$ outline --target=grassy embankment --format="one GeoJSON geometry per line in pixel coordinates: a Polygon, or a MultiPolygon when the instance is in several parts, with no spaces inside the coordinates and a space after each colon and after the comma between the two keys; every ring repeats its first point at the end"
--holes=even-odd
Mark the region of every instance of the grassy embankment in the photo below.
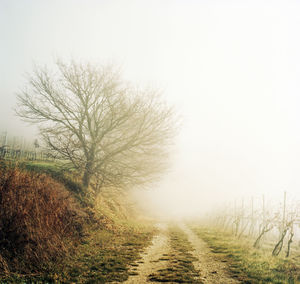
{"type": "Polygon", "coordinates": [[[245,283],[300,283],[300,255],[290,258],[280,257],[271,257],[271,250],[260,249],[260,250],[253,248],[253,240],[245,239],[237,239],[231,234],[222,232],[218,230],[196,226],[192,226],[193,231],[201,238],[208,243],[213,252],[220,261],[227,262],[232,276],[245,283]]]}
{"type": "Polygon", "coordinates": [[[170,253],[166,254],[161,258],[157,260],[157,262],[166,261],[167,263],[166,267],[159,270],[149,275],[148,278],[150,281],[159,282],[187,283],[200,283],[198,279],[199,277],[199,272],[194,268],[193,261],[197,260],[191,254],[193,249],[185,234],[178,227],[174,226],[169,228],[170,242],[170,253]]]}
{"type": "Polygon", "coordinates": [[[28,163],[16,168],[3,162],[1,166],[0,197],[3,206],[0,210],[0,226],[2,230],[0,236],[0,282],[18,283],[47,282],[105,283],[111,281],[122,281],[128,278],[129,265],[139,258],[139,252],[149,244],[154,232],[151,224],[141,226],[134,217],[135,212],[127,208],[127,204],[121,196],[109,194],[99,196],[92,207],[90,201],[80,193],[80,185],[69,175],[60,171],[56,164],[38,163],[28,163]]]}

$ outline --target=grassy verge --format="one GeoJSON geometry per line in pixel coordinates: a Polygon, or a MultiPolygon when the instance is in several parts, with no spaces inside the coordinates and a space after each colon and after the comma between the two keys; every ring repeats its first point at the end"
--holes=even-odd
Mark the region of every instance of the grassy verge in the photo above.
{"type": "Polygon", "coordinates": [[[81,245],[77,248],[77,252],[75,256],[69,260],[63,275],[62,274],[59,280],[65,282],[88,283],[106,283],[112,281],[125,281],[129,275],[129,268],[130,264],[139,259],[141,251],[150,244],[150,241],[152,237],[152,231],[143,231],[129,230],[127,229],[121,233],[102,230],[92,232],[81,245]]]}
{"type": "Polygon", "coordinates": [[[300,283],[300,257],[288,259],[281,257],[272,257],[269,252],[267,254],[266,251],[254,249],[251,242],[247,240],[239,240],[235,238],[230,234],[224,233],[216,230],[194,226],[192,229],[199,237],[206,241],[212,250],[221,261],[228,262],[231,274],[236,278],[240,280],[244,283],[300,283]]]}
{"type": "Polygon", "coordinates": [[[149,281],[160,282],[187,283],[200,283],[196,278],[200,276],[194,267],[193,263],[196,259],[192,256],[191,252],[193,249],[186,236],[179,228],[175,227],[171,227],[169,230],[170,238],[170,242],[171,252],[157,261],[168,261],[166,268],[161,269],[149,275],[148,278],[149,281]]]}
{"type": "Polygon", "coordinates": [[[31,172],[40,173],[44,173],[50,176],[57,181],[63,184],[72,194],[82,206],[91,206],[92,202],[84,195],[84,191],[78,179],[76,181],[76,175],[68,171],[63,168],[63,164],[60,164],[52,162],[34,161],[24,161],[19,163],[19,167],[31,172]]]}
{"type": "Polygon", "coordinates": [[[0,276],[0,283],[63,283],[105,283],[113,281],[125,281],[129,276],[129,268],[130,264],[139,259],[141,251],[149,245],[153,232],[152,230],[140,232],[133,229],[131,230],[128,229],[120,233],[104,230],[99,230],[90,232],[73,251],[73,254],[68,256],[63,263],[58,264],[53,270],[46,273],[24,274],[12,273],[8,275],[4,275],[0,276]]]}
{"type": "MultiPolygon", "coordinates": [[[[24,270],[7,266],[4,258],[7,247],[1,240],[7,241],[13,245],[17,242],[8,235],[0,240],[0,246],[3,250],[0,254],[0,283],[105,283],[113,281],[124,281],[129,277],[129,265],[139,259],[140,252],[149,244],[155,232],[150,222],[143,226],[136,222],[135,218],[128,211],[124,197],[122,197],[124,202],[120,203],[115,196],[107,196],[99,201],[99,204],[95,203],[92,208],[73,199],[73,204],[66,198],[72,190],[60,179],[66,178],[55,164],[43,164],[29,163],[13,170],[16,165],[4,163],[1,169],[2,176],[8,181],[0,183],[0,198],[6,191],[13,196],[18,194],[17,198],[7,197],[7,200],[15,200],[19,203],[6,202],[8,210],[0,214],[0,226],[7,219],[3,218],[14,208],[20,214],[20,203],[24,208],[24,213],[19,216],[20,223],[26,224],[22,227],[17,224],[9,232],[17,233],[19,227],[31,233],[25,240],[22,234],[18,234],[23,238],[19,241],[21,249],[31,245],[32,249],[28,253],[29,257],[35,256],[39,266],[35,266],[33,262],[20,251],[15,252],[20,267],[30,267],[24,270]],[[56,257],[62,250],[53,241],[53,236],[60,228],[56,218],[54,223],[52,236],[48,228],[51,217],[66,219],[68,228],[74,229],[70,226],[77,213],[80,218],[80,232],[75,240],[65,238],[65,234],[60,234],[58,238],[67,249],[61,257],[56,257]],[[66,214],[59,214],[64,203],[70,207],[70,221],[66,218],[66,214]],[[57,210],[53,211],[48,203],[53,199],[57,201],[57,210]],[[33,214],[39,200],[47,200],[38,209],[37,214],[33,214]],[[41,258],[35,253],[45,253],[45,267],[41,262],[41,258]],[[47,244],[51,245],[53,256],[44,251],[47,244]],[[36,188],[39,195],[33,198],[28,194],[36,188]],[[56,199],[52,197],[59,189],[61,193],[56,199]],[[45,219],[41,219],[42,213],[47,210],[45,219]],[[42,235],[33,244],[35,237],[42,235]],[[40,249],[43,240],[46,244],[40,249]],[[26,230],[28,223],[33,224],[26,230]],[[23,260],[28,262],[20,265],[23,260]],[[11,170],[14,175],[10,174],[11,170]],[[45,198],[41,199],[45,194],[45,198]]],[[[13,218],[16,214],[11,214],[12,225],[16,223],[13,218]]],[[[8,251],[14,253],[14,247],[8,251]]],[[[66,233],[66,226],[62,232],[66,233]]],[[[0,229],[0,237],[3,235],[0,229]]]]}

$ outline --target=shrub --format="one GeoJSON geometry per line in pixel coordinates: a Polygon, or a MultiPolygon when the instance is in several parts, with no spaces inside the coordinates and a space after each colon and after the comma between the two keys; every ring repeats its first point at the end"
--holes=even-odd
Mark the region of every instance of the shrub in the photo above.
{"type": "Polygon", "coordinates": [[[78,240],[83,232],[83,222],[86,217],[82,210],[78,207],[68,191],[65,190],[64,186],[45,174],[32,173],[20,170],[16,167],[2,167],[0,169],[0,269],[3,272],[16,272],[23,273],[47,271],[54,265],[60,262],[70,251],[72,244],[78,240]]]}

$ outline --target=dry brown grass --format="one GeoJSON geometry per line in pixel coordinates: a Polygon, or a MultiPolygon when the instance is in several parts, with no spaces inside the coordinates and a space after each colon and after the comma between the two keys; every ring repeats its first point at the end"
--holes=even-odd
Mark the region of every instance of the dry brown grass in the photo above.
{"type": "Polygon", "coordinates": [[[72,244],[78,240],[83,232],[83,223],[87,217],[83,211],[78,207],[73,199],[61,184],[44,174],[29,173],[21,170],[16,167],[1,166],[0,169],[0,272],[5,273],[13,272],[24,273],[31,273],[35,272],[48,271],[62,260],[70,251],[72,244]]]}

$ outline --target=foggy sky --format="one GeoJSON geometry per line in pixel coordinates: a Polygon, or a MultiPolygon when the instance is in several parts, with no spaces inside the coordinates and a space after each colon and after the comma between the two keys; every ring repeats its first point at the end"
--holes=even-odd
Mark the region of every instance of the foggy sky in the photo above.
{"type": "Polygon", "coordinates": [[[263,193],[270,199],[280,198],[286,189],[289,199],[300,199],[300,111],[300,54],[300,1],[174,1],[113,0],[101,1],[39,1],[0,0],[0,29],[1,35],[0,60],[0,131],[5,130],[13,134],[32,136],[35,131],[14,117],[12,109],[16,104],[15,94],[25,83],[24,74],[32,70],[33,63],[51,65],[56,57],[66,60],[71,58],[101,63],[111,62],[122,68],[125,78],[140,85],[153,85],[163,89],[167,101],[175,106],[182,117],[183,126],[173,151],[172,167],[161,183],[154,186],[153,190],[139,194],[155,206],[173,214],[201,212],[222,202],[230,202],[253,196],[258,200],[263,193]]]}

